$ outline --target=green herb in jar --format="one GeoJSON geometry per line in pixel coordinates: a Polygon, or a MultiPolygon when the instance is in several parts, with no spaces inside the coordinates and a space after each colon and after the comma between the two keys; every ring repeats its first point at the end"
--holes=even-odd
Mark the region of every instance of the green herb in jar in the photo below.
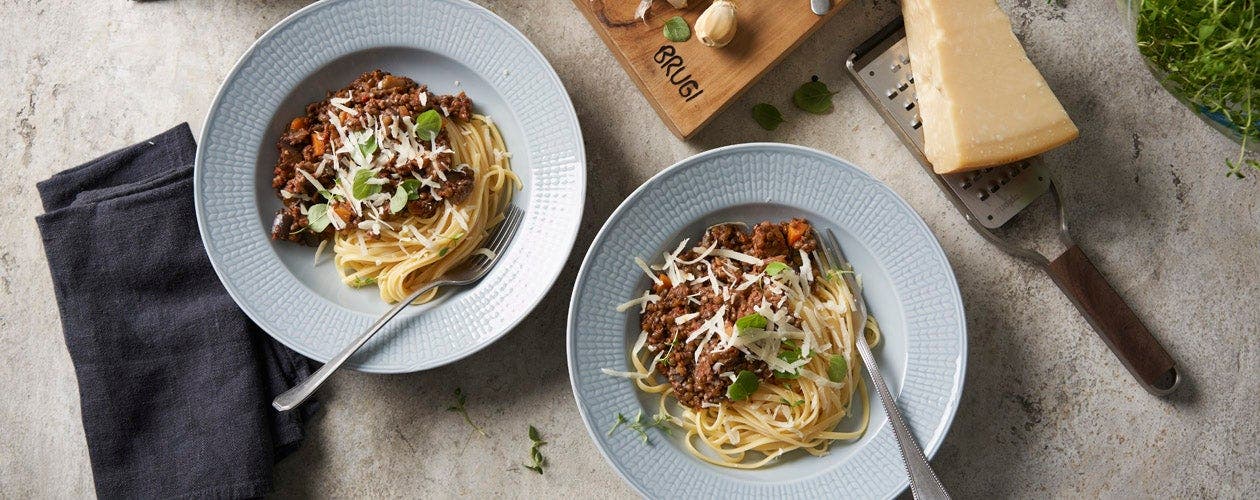
{"type": "Polygon", "coordinates": [[[1252,0],[1130,0],[1138,3],[1136,34],[1139,50],[1155,68],[1165,73],[1167,81],[1184,92],[1184,97],[1200,107],[1200,111],[1221,122],[1228,122],[1241,136],[1242,146],[1237,161],[1226,161],[1229,168],[1227,175],[1242,178],[1245,165],[1260,172],[1260,161],[1247,158],[1249,145],[1260,140],[1260,45],[1260,4],[1252,0]]]}

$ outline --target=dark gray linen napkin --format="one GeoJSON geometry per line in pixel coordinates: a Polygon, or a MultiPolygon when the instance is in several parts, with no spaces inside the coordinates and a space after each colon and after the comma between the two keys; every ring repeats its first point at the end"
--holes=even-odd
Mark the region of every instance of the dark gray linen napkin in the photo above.
{"type": "Polygon", "coordinates": [[[37,185],[46,213],[37,218],[53,280],[65,339],[79,382],[83,422],[97,491],[99,497],[258,497],[270,490],[273,463],[301,444],[304,422],[315,409],[310,403],[297,412],[277,413],[268,404],[275,396],[309,376],[313,363],[269,338],[238,309],[216,277],[201,242],[194,214],[192,169],[196,146],[186,123],[153,138],[56,175],[37,185]]]}

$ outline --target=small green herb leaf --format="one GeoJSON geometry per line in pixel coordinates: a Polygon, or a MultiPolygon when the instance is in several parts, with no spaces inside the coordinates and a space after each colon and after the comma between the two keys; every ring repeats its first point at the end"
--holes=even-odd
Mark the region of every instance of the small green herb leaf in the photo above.
{"type": "Polygon", "coordinates": [[[442,126],[441,117],[437,111],[433,109],[429,109],[416,117],[413,131],[418,139],[432,141],[441,130],[442,126]]]}
{"type": "Polygon", "coordinates": [[[328,214],[329,206],[326,204],[317,204],[309,208],[307,213],[308,221],[308,227],[314,232],[319,233],[324,231],[330,222],[328,214]]]}
{"type": "MultiPolygon", "coordinates": [[[[783,342],[778,358],[790,363],[794,363],[802,358],[802,353],[799,347],[793,342],[789,340],[783,342]]],[[[799,369],[792,372],[787,372],[775,370],[774,373],[776,378],[787,379],[796,379],[800,377],[799,369]]]]}
{"type": "Polygon", "coordinates": [[[737,320],[735,325],[738,331],[742,331],[748,329],[764,329],[768,324],[767,318],[758,313],[753,313],[742,317],[737,320]]]}
{"type": "Polygon", "coordinates": [[[771,276],[775,276],[779,274],[785,270],[790,269],[788,265],[782,262],[775,261],[768,264],[765,268],[765,274],[771,276]]]}
{"type": "Polygon", "coordinates": [[[752,117],[759,126],[768,131],[772,131],[785,121],[780,111],[773,105],[766,103],[758,103],[752,107],[752,117]]]}
{"type": "Polygon", "coordinates": [[[543,474],[543,468],[546,463],[546,461],[538,448],[547,443],[542,441],[538,431],[533,425],[528,427],[528,435],[531,441],[530,456],[532,463],[524,466],[528,469],[536,472],[539,474],[543,474]]]}
{"type": "Polygon", "coordinates": [[[355,174],[351,190],[353,195],[356,199],[361,200],[380,192],[381,188],[379,184],[368,183],[368,181],[374,177],[374,173],[368,169],[359,169],[355,174]]]}
{"type": "Polygon", "coordinates": [[[1197,32],[1198,37],[1200,40],[1204,40],[1211,36],[1216,29],[1216,25],[1210,23],[1210,21],[1205,21],[1204,24],[1200,24],[1198,27],[1197,32]]]}
{"type": "Polygon", "coordinates": [[[395,214],[402,212],[406,207],[408,200],[408,191],[400,185],[390,200],[390,211],[395,214]]]}
{"type": "Polygon", "coordinates": [[[813,114],[823,114],[829,111],[832,106],[831,98],[835,93],[830,91],[825,84],[819,81],[812,81],[804,83],[793,93],[793,103],[799,108],[813,114]]]}
{"type": "Polygon", "coordinates": [[[625,418],[620,412],[615,415],[615,421],[613,426],[609,430],[606,434],[607,436],[611,436],[621,425],[627,422],[625,418]]]}
{"type": "Polygon", "coordinates": [[[685,20],[679,16],[674,16],[666,21],[663,28],[664,37],[668,40],[674,42],[682,42],[686,41],[690,38],[691,34],[690,28],[685,20]]]}
{"type": "Polygon", "coordinates": [[[358,277],[350,283],[350,287],[359,288],[366,286],[372,285],[377,283],[377,279],[374,277],[358,277]]]}
{"type": "Polygon", "coordinates": [[[793,408],[802,404],[805,402],[803,399],[792,402],[785,398],[781,397],[780,402],[793,408]]]}
{"type": "Polygon", "coordinates": [[[419,198],[419,189],[421,185],[420,181],[416,179],[407,179],[402,182],[401,186],[408,194],[408,200],[415,200],[419,198]]]}
{"type": "Polygon", "coordinates": [[[365,142],[359,145],[359,150],[362,155],[365,159],[370,157],[377,149],[377,143],[374,135],[371,135],[365,142]]]}
{"type": "Polygon", "coordinates": [[[801,351],[794,342],[789,340],[783,342],[778,357],[783,360],[789,363],[795,362],[801,359],[802,355],[801,351]]]}
{"type": "Polygon", "coordinates": [[[470,418],[465,407],[466,397],[460,388],[456,388],[454,393],[456,398],[456,403],[446,409],[449,411],[460,413],[467,424],[484,437],[488,437],[488,435],[483,428],[475,424],[470,418]]]}
{"type": "Polygon", "coordinates": [[[735,381],[727,388],[727,397],[734,401],[746,400],[750,395],[756,391],[759,386],[759,380],[753,372],[746,370],[742,370],[737,376],[735,381]]]}
{"type": "Polygon", "coordinates": [[[439,257],[443,257],[448,253],[449,249],[448,247],[444,247],[439,251],[438,255],[439,257]]]}
{"type": "Polygon", "coordinates": [[[643,411],[640,409],[633,420],[628,420],[620,413],[616,413],[615,418],[614,425],[608,430],[606,435],[611,436],[622,424],[639,435],[641,441],[645,444],[651,444],[647,430],[655,428],[667,436],[671,435],[672,431],[668,424],[672,423],[670,416],[664,412],[654,415],[651,420],[645,421],[643,417],[643,411]]]}
{"type": "Polygon", "coordinates": [[[829,360],[829,364],[827,372],[829,380],[836,383],[842,382],[846,377],[848,369],[846,361],[842,355],[834,355],[829,360]]]}
{"type": "Polygon", "coordinates": [[[320,190],[319,189],[318,194],[327,200],[332,201],[335,199],[335,195],[334,195],[330,192],[326,190],[320,190]]]}

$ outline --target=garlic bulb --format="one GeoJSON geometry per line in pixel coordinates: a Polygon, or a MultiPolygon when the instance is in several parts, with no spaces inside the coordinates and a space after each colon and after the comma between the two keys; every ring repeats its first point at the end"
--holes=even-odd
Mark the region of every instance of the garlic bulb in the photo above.
{"type": "Polygon", "coordinates": [[[701,14],[695,23],[694,30],[699,39],[704,45],[714,47],[723,47],[732,40],[736,32],[736,4],[729,0],[716,0],[701,14]]]}

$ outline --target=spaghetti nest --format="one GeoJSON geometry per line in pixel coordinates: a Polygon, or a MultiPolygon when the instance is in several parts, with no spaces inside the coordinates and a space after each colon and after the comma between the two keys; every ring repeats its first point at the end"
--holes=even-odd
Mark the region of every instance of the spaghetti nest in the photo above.
{"type": "Polygon", "coordinates": [[[684,252],[686,240],[661,265],[651,266],[637,259],[656,285],[638,298],[619,306],[620,311],[638,305],[643,331],[629,354],[632,372],[603,371],[631,379],[641,391],[658,395],[659,414],[686,431],[684,446],[693,456],[717,466],[746,469],[760,468],[797,449],[818,456],[826,454],[833,441],[858,439],[864,434],[869,418],[868,394],[862,381],[860,358],[856,351],[857,335],[864,335],[871,347],[878,344],[881,332],[874,318],[859,319],[853,295],[842,275],[847,270],[816,275],[811,256],[815,246],[808,221],[796,219],[779,224],[759,223],[750,234],[722,225],[710,227],[700,245],[684,252]],[[857,402],[861,415],[852,429],[838,430],[857,402]]]}
{"type": "MultiPolygon", "coordinates": [[[[520,181],[510,168],[510,159],[500,132],[491,119],[474,113],[469,120],[444,119],[443,124],[447,131],[455,164],[466,165],[475,180],[471,194],[462,203],[443,202],[433,216],[425,218],[409,215],[380,228],[380,234],[370,234],[360,230],[337,232],[334,239],[334,262],[343,282],[356,287],[376,283],[383,301],[394,303],[404,299],[419,286],[433,281],[477,251],[493,227],[501,221],[503,210],[511,201],[513,191],[520,188],[520,181]]],[[[417,298],[417,304],[430,300],[438,293],[436,288],[417,298]]]]}

